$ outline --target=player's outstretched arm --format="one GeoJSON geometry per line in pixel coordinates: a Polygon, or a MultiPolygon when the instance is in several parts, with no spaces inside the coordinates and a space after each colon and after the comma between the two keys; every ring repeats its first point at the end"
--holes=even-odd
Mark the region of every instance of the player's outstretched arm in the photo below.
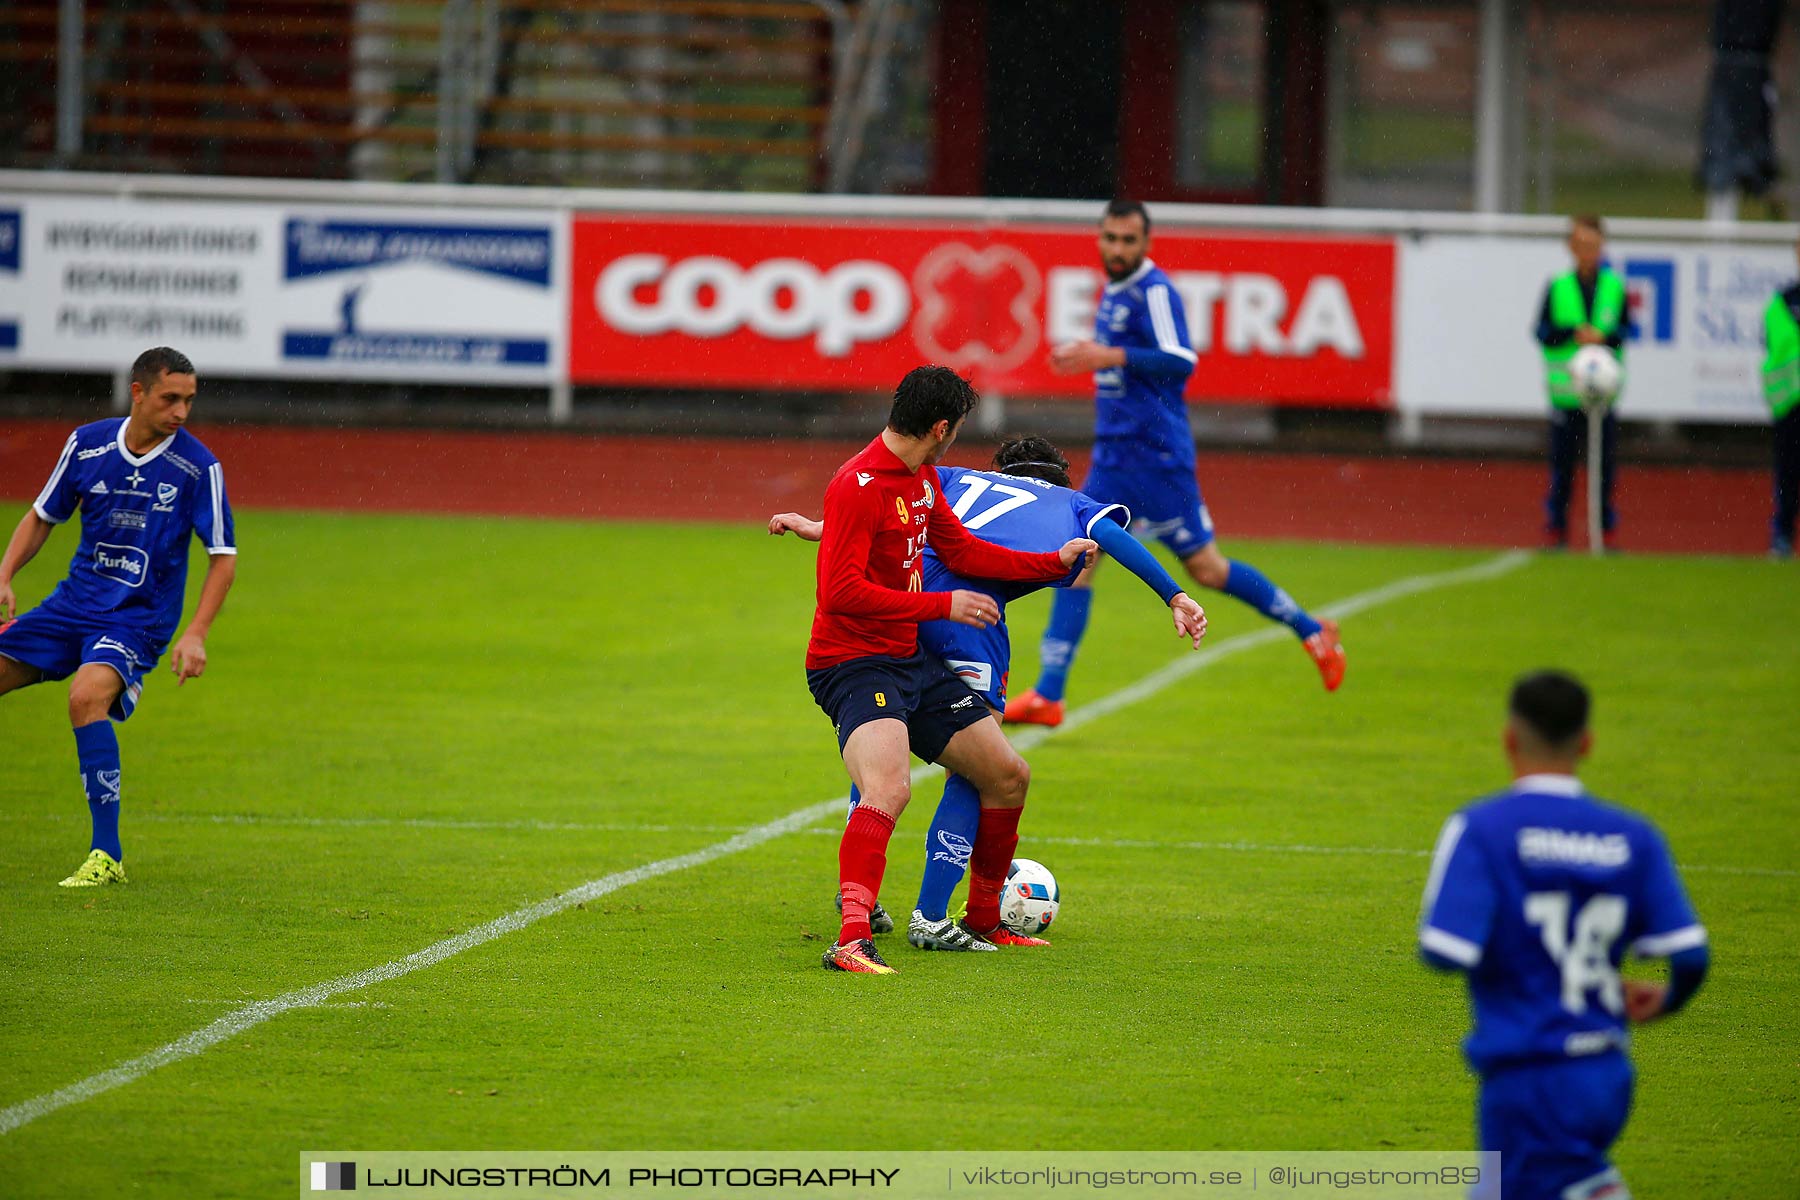
{"type": "Polygon", "coordinates": [[[41,549],[55,527],[32,509],[28,509],[13,532],[3,556],[0,556],[0,622],[10,621],[16,614],[16,598],[11,584],[13,578],[41,549]]]}
{"type": "Polygon", "coordinates": [[[176,643],[171,660],[171,668],[180,687],[188,677],[197,677],[203,674],[207,664],[205,639],[235,580],[236,554],[215,554],[209,557],[208,568],[194,616],[176,643]]]}
{"type": "Polygon", "coordinates": [[[1093,524],[1092,532],[1102,551],[1112,556],[1155,592],[1169,608],[1177,635],[1189,638],[1197,649],[1207,627],[1204,611],[1167,572],[1146,547],[1126,529],[1114,521],[1103,519],[1093,524]]]}
{"type": "Polygon", "coordinates": [[[820,542],[823,536],[824,525],[822,521],[813,520],[797,513],[790,512],[773,515],[768,522],[768,531],[771,535],[780,536],[788,532],[792,532],[802,539],[811,542],[820,542]]]}

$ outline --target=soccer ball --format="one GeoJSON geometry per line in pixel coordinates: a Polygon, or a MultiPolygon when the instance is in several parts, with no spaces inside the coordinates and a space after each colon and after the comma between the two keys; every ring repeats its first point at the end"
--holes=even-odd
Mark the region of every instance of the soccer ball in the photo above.
{"type": "Polygon", "coordinates": [[[1060,889],[1052,873],[1040,863],[1027,859],[1016,859],[1010,864],[1007,880],[1000,898],[1000,914],[1002,923],[1013,932],[1027,936],[1037,935],[1049,927],[1059,911],[1060,889]]]}
{"type": "Polygon", "coordinates": [[[1618,358],[1606,346],[1590,345],[1582,348],[1571,359],[1569,368],[1572,384],[1586,405],[1605,407],[1617,397],[1623,381],[1623,368],[1618,358]]]}

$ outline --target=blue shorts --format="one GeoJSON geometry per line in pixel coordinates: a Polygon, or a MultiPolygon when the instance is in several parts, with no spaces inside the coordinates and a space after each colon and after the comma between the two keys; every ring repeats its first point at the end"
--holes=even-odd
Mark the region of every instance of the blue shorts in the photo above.
{"type": "MultiPolygon", "coordinates": [[[[1483,1079],[1478,1100],[1478,1125],[1482,1150],[1502,1152],[1501,1194],[1508,1200],[1579,1200],[1591,1195],[1603,1195],[1619,1178],[1607,1154],[1626,1124],[1632,1101],[1634,1074],[1629,1058],[1619,1051],[1601,1055],[1499,1069],[1483,1079]]],[[[1484,1188],[1478,1195],[1493,1195],[1484,1188]]]]}
{"type": "Polygon", "coordinates": [[[835,728],[841,753],[852,733],[863,724],[882,719],[898,719],[905,722],[913,755],[934,763],[955,733],[991,715],[978,698],[937,658],[923,651],[905,659],[870,655],[806,673],[810,691],[835,728]]]}
{"type": "Polygon", "coordinates": [[[102,663],[117,672],[126,686],[108,711],[113,720],[124,721],[133,713],[142,691],[143,677],[155,667],[166,646],[147,631],[71,615],[40,605],[0,628],[0,654],[41,671],[39,682],[60,681],[88,663],[102,663]]]}
{"type": "Polygon", "coordinates": [[[1125,504],[1133,516],[1132,531],[1140,537],[1156,537],[1178,558],[1184,559],[1209,545],[1214,539],[1213,523],[1202,498],[1193,465],[1168,455],[1126,459],[1097,446],[1091,467],[1079,490],[1097,502],[1125,504]]]}
{"type": "Polygon", "coordinates": [[[920,644],[926,653],[939,659],[992,709],[1004,712],[1010,661],[1010,636],[1004,620],[984,630],[947,620],[924,621],[919,627],[920,644]]]}

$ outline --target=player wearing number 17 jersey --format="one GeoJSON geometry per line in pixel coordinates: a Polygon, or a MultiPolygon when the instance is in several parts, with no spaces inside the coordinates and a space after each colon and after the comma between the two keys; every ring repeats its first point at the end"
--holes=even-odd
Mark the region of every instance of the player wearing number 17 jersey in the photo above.
{"type": "Polygon", "coordinates": [[[920,367],[908,373],[897,389],[886,427],[866,448],[839,468],[824,492],[824,530],[817,561],[817,607],[806,657],[808,688],[834,725],[846,770],[864,798],[848,822],[840,847],[839,890],[843,918],[838,939],[823,957],[826,969],[868,974],[893,974],[874,947],[870,919],[885,869],[887,842],[910,797],[909,751],[971,779],[980,793],[980,822],[972,858],[969,921],[981,933],[999,928],[999,894],[1015,845],[1030,772],[982,705],[939,660],[918,651],[918,622],[942,618],[983,628],[999,620],[993,599],[969,589],[925,594],[921,563],[927,539],[946,564],[975,578],[1050,581],[1092,561],[1095,543],[1074,537],[1055,550],[1029,555],[993,545],[969,533],[944,500],[935,467],[976,402],[971,385],[944,367],[920,367]]]}
{"type": "MultiPolygon", "coordinates": [[[[1052,443],[1042,437],[1020,437],[1005,442],[994,456],[991,471],[939,466],[940,487],[955,516],[994,545],[1031,554],[1062,546],[1069,538],[1090,537],[1141,579],[1169,607],[1176,632],[1198,645],[1207,625],[1204,612],[1126,529],[1132,514],[1121,505],[1102,504],[1069,487],[1068,461],[1052,443]]],[[[992,951],[997,945],[1038,946],[1047,942],[1001,930],[979,937],[948,916],[948,905],[968,865],[978,831],[980,806],[975,785],[951,771],[927,836],[926,862],[917,905],[909,923],[908,941],[927,950],[992,951]]],[[[971,591],[989,597],[1001,617],[992,627],[980,628],[945,619],[923,622],[918,629],[921,649],[941,661],[996,714],[1004,712],[1011,655],[1005,604],[1039,588],[1069,586],[1076,571],[1052,582],[1003,582],[960,576],[927,545],[924,557],[923,586],[927,592],[971,591]]],[[[773,535],[791,531],[807,541],[819,541],[825,525],[794,512],[772,516],[768,528],[773,535]]],[[[872,927],[877,934],[893,928],[879,904],[871,912],[872,927]]],[[[853,788],[850,809],[854,812],[860,798],[853,788]]]]}
{"type": "Polygon", "coordinates": [[[1482,1149],[1502,1152],[1500,1188],[1485,1186],[1476,1194],[1521,1200],[1625,1200],[1625,1187],[1607,1157],[1629,1114],[1633,1088],[1626,1022],[1652,1020],[1676,1011],[1699,989],[1708,965],[1707,935],[1691,908],[1664,840],[1648,820],[1590,797],[1574,774],[1590,746],[1587,691],[1567,674],[1544,672],[1523,678],[1513,689],[1505,744],[1516,777],[1511,789],[1452,815],[1440,835],[1426,887],[1418,944],[1429,965],[1467,974],[1475,1026],[1463,1049],[1480,1082],[1478,1127],[1482,1149]],[[1669,959],[1668,986],[1621,978],[1620,963],[1627,950],[1641,958],[1669,959]]]}

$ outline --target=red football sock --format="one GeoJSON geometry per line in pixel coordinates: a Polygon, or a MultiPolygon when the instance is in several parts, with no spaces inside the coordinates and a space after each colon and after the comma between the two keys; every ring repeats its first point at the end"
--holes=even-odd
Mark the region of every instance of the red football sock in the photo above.
{"type": "Polygon", "coordinates": [[[971,928],[983,932],[991,931],[1000,925],[999,898],[1018,843],[1017,831],[1023,808],[998,809],[983,807],[980,812],[977,834],[970,861],[967,922],[971,928]]]}
{"type": "Polygon", "coordinates": [[[837,944],[841,946],[872,936],[869,920],[869,913],[878,895],[886,863],[886,849],[895,825],[895,817],[862,804],[852,813],[840,844],[840,895],[842,899],[842,922],[837,944]]]}

